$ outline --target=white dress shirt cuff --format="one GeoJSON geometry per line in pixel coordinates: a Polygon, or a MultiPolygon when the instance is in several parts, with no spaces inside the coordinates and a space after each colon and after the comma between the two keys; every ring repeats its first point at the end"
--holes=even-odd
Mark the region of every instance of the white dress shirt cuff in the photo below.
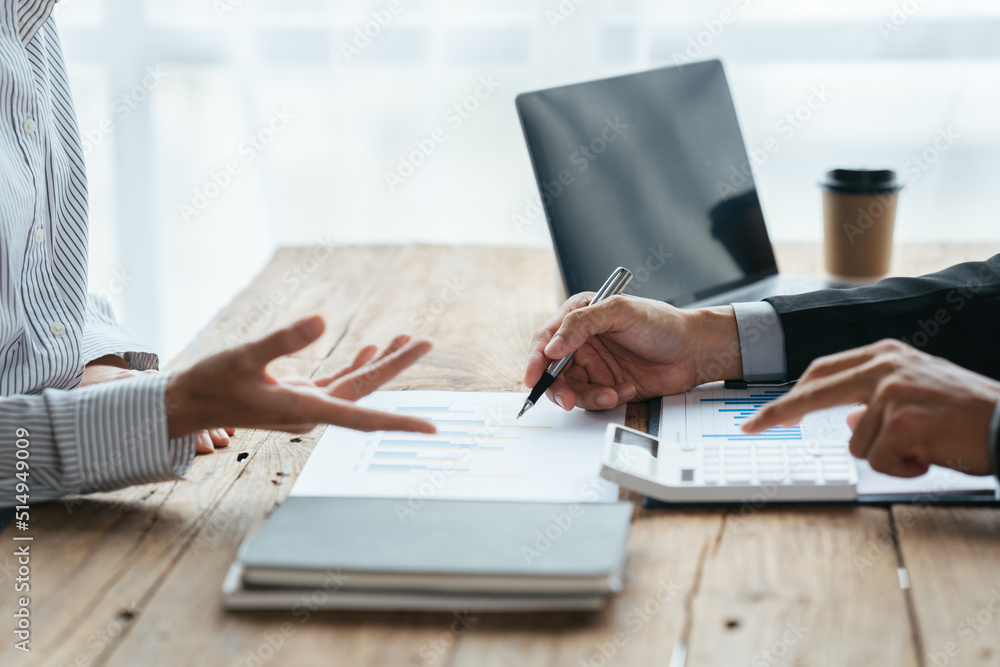
{"type": "Polygon", "coordinates": [[[44,394],[50,408],[55,439],[64,465],[64,487],[71,492],[82,493],[114,489],[129,485],[175,480],[188,469],[195,455],[195,437],[168,439],[165,396],[169,374],[149,374],[130,379],[111,381],[69,391],[46,390],[44,394]]]}
{"type": "Polygon", "coordinates": [[[783,381],[787,379],[787,369],[785,355],[785,339],[779,316],[773,306],[766,302],[733,303],[739,334],[743,366],[743,380],[750,382],[783,381]]]}
{"type": "Polygon", "coordinates": [[[102,357],[113,354],[120,355],[127,363],[129,368],[135,370],[158,370],[158,357],[150,349],[134,340],[118,323],[109,303],[98,295],[88,293],[88,299],[85,323],[81,346],[81,360],[85,364],[102,357]]]}

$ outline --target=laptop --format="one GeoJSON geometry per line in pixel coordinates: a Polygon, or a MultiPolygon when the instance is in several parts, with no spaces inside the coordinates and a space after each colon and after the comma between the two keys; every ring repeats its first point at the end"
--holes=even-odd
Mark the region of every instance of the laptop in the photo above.
{"type": "Polygon", "coordinates": [[[698,307],[759,300],[768,296],[850,286],[827,279],[779,274],[724,69],[720,60],[712,60],[519,94],[516,105],[567,294],[596,289],[616,266],[626,266],[636,274],[627,292],[684,307],[698,307]]]}

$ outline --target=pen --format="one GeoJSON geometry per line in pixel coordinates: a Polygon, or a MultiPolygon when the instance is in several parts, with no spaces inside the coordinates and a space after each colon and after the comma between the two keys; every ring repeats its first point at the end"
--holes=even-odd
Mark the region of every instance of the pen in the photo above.
{"type": "MultiPolygon", "coordinates": [[[[519,418],[532,407],[552,384],[573,358],[574,352],[559,360],[551,363],[531,391],[517,416],[519,418]]],[[[587,307],[593,306],[612,296],[620,294],[630,281],[634,275],[627,269],[619,266],[608,278],[604,284],[596,294],[587,307]]]]}

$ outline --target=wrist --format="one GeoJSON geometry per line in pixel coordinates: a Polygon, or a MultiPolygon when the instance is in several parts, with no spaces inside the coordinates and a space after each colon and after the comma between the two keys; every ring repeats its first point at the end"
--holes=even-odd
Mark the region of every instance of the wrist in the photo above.
{"type": "Polygon", "coordinates": [[[188,385],[186,372],[171,374],[166,387],[165,399],[167,419],[168,437],[172,439],[189,435],[205,428],[199,425],[199,417],[196,411],[199,402],[194,396],[188,385]]]}
{"type": "Polygon", "coordinates": [[[742,353],[736,317],[732,306],[720,306],[689,311],[689,349],[694,351],[692,360],[698,384],[717,381],[739,379],[743,377],[743,366],[742,353]]]}
{"type": "Polygon", "coordinates": [[[90,361],[85,366],[89,368],[95,366],[108,366],[127,370],[129,366],[125,359],[115,354],[109,354],[90,361]]]}

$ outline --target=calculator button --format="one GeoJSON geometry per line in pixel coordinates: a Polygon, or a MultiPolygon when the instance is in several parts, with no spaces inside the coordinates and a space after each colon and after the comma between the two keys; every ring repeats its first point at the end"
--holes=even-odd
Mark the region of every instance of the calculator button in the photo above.
{"type": "Polygon", "coordinates": [[[762,482],[777,484],[785,484],[789,483],[788,475],[786,471],[779,471],[760,478],[762,482]]]}
{"type": "Polygon", "coordinates": [[[826,471],[824,476],[827,483],[847,483],[850,478],[849,472],[845,470],[846,471],[836,471],[834,472],[826,471]]]}
{"type": "Polygon", "coordinates": [[[707,498],[723,495],[723,489],[750,491],[756,488],[778,489],[779,497],[787,499],[826,498],[821,486],[828,486],[830,498],[844,498],[848,488],[857,484],[856,464],[845,443],[830,441],[791,441],[783,439],[755,440],[719,440],[710,441],[677,442],[678,450],[690,454],[681,458],[676,469],[677,486],[689,489],[703,486],[707,498]]]}

